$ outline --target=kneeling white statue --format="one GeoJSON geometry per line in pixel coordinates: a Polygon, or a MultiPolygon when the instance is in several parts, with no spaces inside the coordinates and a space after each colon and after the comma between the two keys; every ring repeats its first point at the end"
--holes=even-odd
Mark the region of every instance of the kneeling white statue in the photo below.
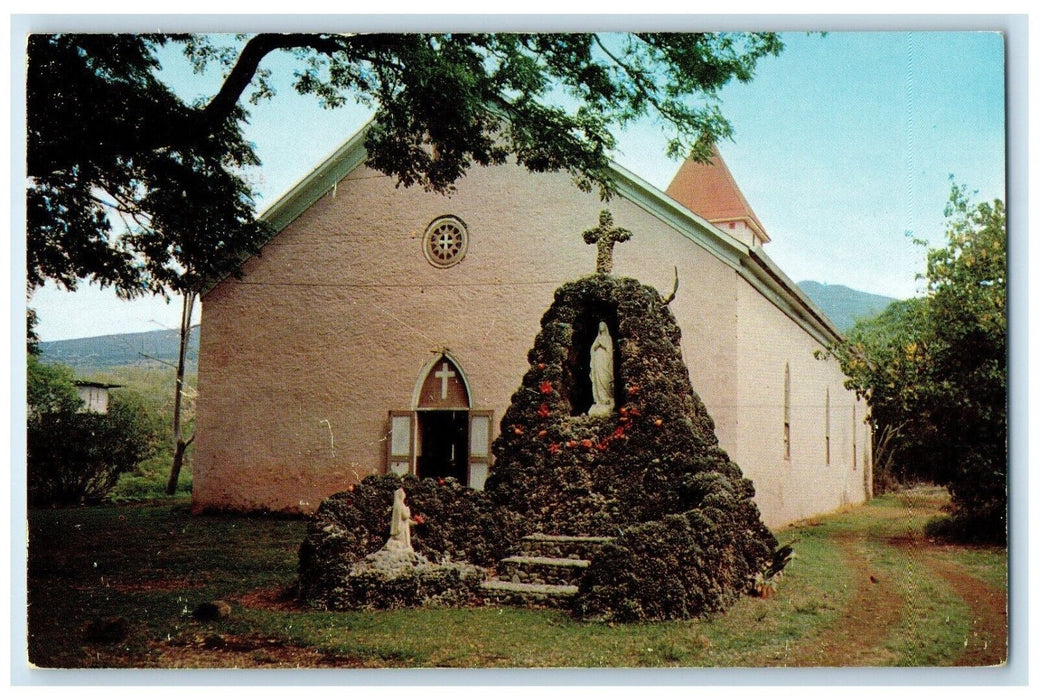
{"type": "Polygon", "coordinates": [[[393,551],[413,551],[411,540],[411,525],[417,522],[411,518],[411,510],[405,503],[406,494],[403,488],[398,488],[395,493],[391,515],[390,536],[383,549],[393,551]]]}

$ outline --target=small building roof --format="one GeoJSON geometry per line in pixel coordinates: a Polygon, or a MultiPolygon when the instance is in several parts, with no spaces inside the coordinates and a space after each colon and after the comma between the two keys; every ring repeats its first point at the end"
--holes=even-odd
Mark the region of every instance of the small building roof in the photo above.
{"type": "Polygon", "coordinates": [[[75,386],[80,387],[109,388],[107,389],[115,388],[119,388],[124,385],[93,381],[81,380],[77,380],[73,382],[75,386]]]}
{"type": "Polygon", "coordinates": [[[707,163],[700,163],[690,157],[685,160],[666,190],[666,194],[676,201],[713,224],[742,221],[759,235],[766,243],[770,238],[740,189],[716,147],[713,143],[711,161],[707,163]]]}

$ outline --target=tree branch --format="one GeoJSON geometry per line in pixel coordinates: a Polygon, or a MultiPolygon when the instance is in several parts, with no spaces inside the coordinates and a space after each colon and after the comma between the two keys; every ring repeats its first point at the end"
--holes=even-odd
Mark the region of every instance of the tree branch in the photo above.
{"type": "MultiPolygon", "coordinates": [[[[120,134],[120,138],[105,139],[94,143],[78,143],[75,148],[48,147],[47,143],[33,145],[32,140],[27,156],[28,176],[35,178],[51,176],[87,162],[104,162],[112,159],[131,158],[140,153],[164,148],[183,149],[204,141],[231,117],[242,94],[253,79],[263,58],[273,51],[296,48],[309,48],[329,56],[348,49],[350,35],[294,34],[260,34],[247,41],[235,65],[215,96],[202,109],[172,110],[159,119],[152,119],[120,134]]],[[[29,80],[42,79],[32,71],[30,66],[29,80]]],[[[36,90],[46,90],[46,85],[40,85],[36,90]]]]}
{"type": "Polygon", "coordinates": [[[643,96],[660,114],[670,119],[669,115],[657,99],[655,87],[647,83],[642,71],[631,67],[616,56],[606,47],[597,34],[593,34],[592,38],[603,53],[627,75],[639,94],[643,96]]]}
{"type": "Polygon", "coordinates": [[[171,368],[176,368],[176,364],[162,359],[161,358],[138,351],[137,354],[141,357],[158,362],[171,368]]]}
{"type": "Polygon", "coordinates": [[[296,33],[286,34],[258,34],[247,42],[234,66],[217,93],[201,111],[197,118],[197,125],[208,133],[229,117],[244,91],[255,76],[261,61],[270,53],[274,51],[296,48],[310,48],[330,56],[347,48],[346,35],[341,37],[296,33]]]}

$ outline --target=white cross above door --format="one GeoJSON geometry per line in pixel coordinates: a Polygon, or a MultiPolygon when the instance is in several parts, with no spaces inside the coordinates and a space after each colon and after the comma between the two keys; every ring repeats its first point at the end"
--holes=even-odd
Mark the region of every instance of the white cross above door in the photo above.
{"type": "Polygon", "coordinates": [[[447,398],[448,385],[449,379],[456,376],[455,372],[451,371],[450,366],[446,361],[442,365],[441,369],[434,374],[435,377],[441,379],[441,398],[442,400],[447,398]]]}

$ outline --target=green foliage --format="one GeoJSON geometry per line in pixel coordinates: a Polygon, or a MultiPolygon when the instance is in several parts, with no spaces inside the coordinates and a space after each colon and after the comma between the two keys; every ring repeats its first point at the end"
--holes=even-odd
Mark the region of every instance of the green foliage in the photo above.
{"type": "Polygon", "coordinates": [[[400,183],[445,192],[470,166],[503,163],[510,154],[530,171],[566,170],[585,191],[597,185],[604,194],[613,191],[608,172],[608,154],[615,141],[612,131],[646,115],[658,120],[670,130],[669,154],[684,156],[692,152],[706,159],[711,141],[729,136],[732,130],[718,110],[717,90],[732,80],[749,81],[759,58],[780,53],[782,46],[776,34],[432,34],[299,37],[294,48],[307,67],[297,75],[296,90],[317,95],[325,105],[339,105],[352,98],[375,108],[375,126],[365,140],[372,166],[397,178],[400,183]]]}
{"type": "Polygon", "coordinates": [[[68,505],[99,502],[110,492],[121,474],[132,470],[155,450],[156,442],[155,427],[140,398],[128,393],[112,394],[107,414],[67,409],[29,415],[27,438],[27,482],[29,503],[34,506],[51,505],[68,505]]]}
{"type": "MultiPolygon", "coordinates": [[[[84,375],[93,381],[116,384],[138,395],[151,412],[162,418],[166,424],[171,420],[175,374],[171,367],[159,365],[125,365],[97,370],[84,375]]],[[[187,394],[192,395],[196,393],[197,373],[186,374],[187,394]]]]}
{"type": "Polygon", "coordinates": [[[26,347],[27,355],[39,357],[41,353],[40,343],[40,339],[36,329],[38,322],[38,316],[35,310],[31,308],[26,308],[26,347]]]}
{"type": "MultiPolygon", "coordinates": [[[[72,291],[83,278],[115,289],[121,296],[199,292],[207,283],[236,271],[241,260],[257,250],[269,231],[254,218],[252,191],[241,172],[259,162],[241,130],[249,115],[238,100],[251,83],[253,103],[274,96],[270,73],[259,64],[270,53],[288,49],[300,60],[293,88],[333,107],[351,98],[374,108],[375,122],[365,137],[369,165],[395,177],[399,183],[447,193],[472,165],[504,164],[510,156],[533,172],[566,170],[584,191],[597,186],[604,198],[612,193],[608,155],[615,141],[611,131],[645,115],[657,118],[671,127],[670,154],[709,157],[709,144],[732,131],[718,110],[717,91],[731,80],[748,81],[759,58],[780,53],[782,45],[775,34],[665,34],[600,35],[576,34],[258,34],[245,42],[238,55],[199,36],[70,34],[29,36],[27,54],[27,161],[30,184],[27,194],[27,280],[29,293],[49,279],[72,291]],[[213,61],[228,70],[220,89],[206,104],[187,105],[160,80],[156,49],[177,41],[199,72],[213,61]]],[[[174,488],[185,443],[178,418],[174,419],[176,450],[169,488],[174,488]]]]}
{"type": "Polygon", "coordinates": [[[503,164],[509,156],[532,171],[566,170],[585,191],[597,186],[606,197],[612,190],[608,167],[614,131],[641,117],[653,117],[670,128],[670,155],[708,157],[709,143],[732,132],[718,108],[717,91],[731,80],[750,81],[758,59],[780,53],[782,45],[776,34],[506,34],[261,34],[218,47],[205,36],[71,34],[30,36],[28,44],[27,105],[28,217],[28,283],[30,291],[49,279],[72,290],[81,278],[112,286],[123,296],[198,289],[208,280],[226,274],[263,239],[263,227],[253,219],[252,194],[240,171],[258,162],[240,129],[249,116],[238,100],[251,84],[250,103],[274,96],[270,72],[259,64],[271,52],[290,51],[299,59],[293,87],[329,108],[353,99],[374,109],[376,123],[367,135],[368,164],[406,184],[446,193],[471,165],[503,164]],[[202,105],[187,105],[160,80],[156,49],[179,41],[198,72],[214,63],[227,72],[219,92],[202,105]]]}
{"type": "MultiPolygon", "coordinates": [[[[128,365],[108,368],[88,375],[91,380],[123,386],[116,393],[131,392],[139,397],[155,426],[155,433],[158,437],[156,449],[132,470],[123,474],[108,496],[112,500],[140,501],[164,498],[173,454],[172,427],[173,397],[175,375],[172,369],[159,365],[128,365]]],[[[194,424],[194,398],[196,394],[197,374],[188,374],[186,378],[185,429],[190,432],[194,424]]],[[[191,466],[192,446],[186,453],[187,459],[178,486],[178,495],[191,495],[191,466]]]]}
{"type": "MultiPolygon", "coordinates": [[[[163,497],[172,453],[172,444],[168,437],[171,433],[173,376],[172,372],[151,367],[126,366],[113,368],[88,376],[89,380],[120,385],[112,394],[114,407],[132,403],[139,422],[147,427],[150,447],[140,461],[129,470],[122,473],[107,497],[119,500],[146,500],[163,497]]],[[[84,406],[75,387],[72,369],[61,364],[40,362],[36,356],[29,355],[27,359],[27,399],[30,423],[44,413],[74,413],[84,406]]],[[[181,479],[179,492],[191,494],[190,466],[186,478],[181,479]]],[[[195,375],[189,375],[188,382],[193,394],[195,375]]],[[[189,420],[193,417],[189,402],[189,420]]]]}
{"type": "Polygon", "coordinates": [[[437,564],[445,560],[465,561],[488,566],[506,555],[518,537],[517,517],[495,506],[487,494],[462,486],[454,479],[418,479],[409,475],[403,478],[391,474],[383,476],[370,476],[347,491],[331,496],[323,502],[308,528],[307,535],[300,549],[298,589],[301,600],[318,607],[353,606],[342,591],[348,586],[351,566],[378,550],[387,542],[394,490],[405,488],[412,517],[421,516],[423,523],[412,527],[412,543],[415,550],[437,564]]]}
{"type": "Polygon", "coordinates": [[[834,353],[840,360],[842,369],[849,379],[844,384],[870,403],[870,421],[874,431],[874,486],[877,493],[882,493],[898,484],[919,480],[938,481],[943,465],[935,456],[929,444],[934,427],[930,412],[919,410],[920,385],[924,381],[926,344],[920,333],[927,322],[926,300],[912,299],[893,303],[874,319],[857,322],[834,353]]]}
{"type": "MultiPolygon", "coordinates": [[[[152,456],[144,460],[133,470],[122,475],[109,494],[107,500],[114,502],[144,502],[168,499],[169,495],[166,492],[171,457],[168,450],[164,450],[160,447],[152,456]]],[[[192,467],[188,463],[180,476],[176,498],[190,499],[192,488],[192,467]]]]}
{"type": "Polygon", "coordinates": [[[950,466],[945,479],[953,499],[953,516],[971,523],[975,539],[1006,541],[1007,442],[1006,403],[1007,399],[1006,220],[1003,202],[973,204],[962,187],[954,187],[946,213],[948,222],[946,247],[928,251],[930,335],[928,350],[929,379],[921,402],[933,409],[941,439],[937,448],[950,466]]]}
{"type": "Polygon", "coordinates": [[[168,40],[160,35],[33,35],[28,40],[27,106],[27,160],[30,183],[27,196],[28,287],[31,291],[48,279],[73,291],[81,278],[112,286],[124,297],[197,289],[211,278],[229,273],[244,254],[254,251],[264,236],[264,228],[253,219],[252,192],[240,175],[242,167],[258,163],[240,128],[246,114],[237,108],[201,130],[195,112],[157,78],[154,51],[168,40]]]}
{"type": "Polygon", "coordinates": [[[964,526],[944,529],[969,533],[971,539],[1006,541],[1006,378],[1006,223],[1003,202],[973,204],[962,186],[954,185],[946,211],[946,246],[928,251],[928,296],[894,305],[876,320],[855,326],[844,344],[832,350],[849,376],[848,386],[869,399],[876,436],[889,442],[888,452],[895,476],[906,478],[926,478],[948,486],[953,498],[954,520],[961,520],[964,526]]]}
{"type": "MultiPolygon", "coordinates": [[[[612,193],[608,154],[615,142],[611,131],[646,115],[660,120],[671,128],[670,154],[708,158],[710,143],[732,131],[718,109],[717,91],[731,80],[748,81],[759,58],[780,53],[782,45],[775,33],[598,35],[576,34],[261,34],[244,41],[239,53],[199,36],[68,34],[28,37],[27,130],[27,277],[29,293],[49,279],[72,291],[83,278],[115,289],[121,295],[190,293],[231,272],[266,239],[267,227],[254,219],[252,192],[241,171],[259,162],[241,130],[249,115],[238,100],[252,84],[251,103],[274,96],[270,73],[259,65],[267,54],[287,49],[300,60],[293,88],[333,107],[351,98],[374,108],[375,121],[366,138],[369,165],[395,177],[399,183],[447,193],[471,165],[503,164],[510,156],[533,172],[566,170],[585,191],[597,186],[604,198],[612,193]],[[228,71],[218,93],[204,104],[187,105],[160,80],[156,49],[178,41],[198,72],[214,62],[228,71]]],[[[177,450],[170,484],[175,481],[184,441],[175,418],[177,450]]]]}
{"type": "Polygon", "coordinates": [[[27,357],[27,404],[30,417],[56,412],[69,413],[75,412],[83,405],[76,388],[72,369],[63,365],[41,362],[36,355],[30,353],[27,357]]]}

